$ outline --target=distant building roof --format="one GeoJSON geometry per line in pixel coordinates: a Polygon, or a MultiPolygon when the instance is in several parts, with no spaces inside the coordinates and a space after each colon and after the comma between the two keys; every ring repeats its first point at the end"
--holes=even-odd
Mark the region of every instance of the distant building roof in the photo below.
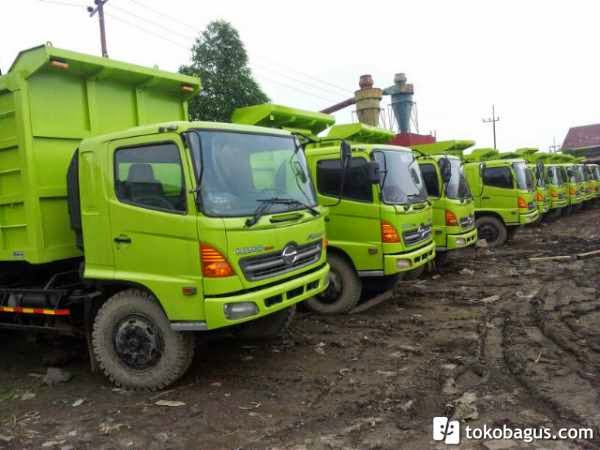
{"type": "Polygon", "coordinates": [[[573,127],[569,129],[562,146],[563,149],[580,149],[594,147],[600,147],[600,124],[593,124],[591,125],[573,127]]]}

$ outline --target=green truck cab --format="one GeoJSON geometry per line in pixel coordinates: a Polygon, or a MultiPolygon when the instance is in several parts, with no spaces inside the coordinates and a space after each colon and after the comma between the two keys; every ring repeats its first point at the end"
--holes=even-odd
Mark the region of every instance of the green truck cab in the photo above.
{"type": "Polygon", "coordinates": [[[464,248],[473,245],[477,242],[477,230],[475,224],[475,206],[472,195],[464,174],[462,155],[465,150],[474,145],[474,141],[441,141],[430,144],[415,145],[410,147],[419,154],[418,159],[419,164],[433,210],[433,233],[437,256],[441,257],[445,252],[464,248]]]}
{"type": "Polygon", "coordinates": [[[585,168],[588,173],[590,180],[591,187],[593,195],[593,199],[596,200],[600,197],[600,166],[597,164],[589,163],[585,165],[585,168]]]}
{"type": "Polygon", "coordinates": [[[187,99],[200,89],[199,79],[43,46],[22,52],[7,75],[0,77],[0,142],[1,228],[0,327],[37,332],[41,330],[74,334],[87,338],[93,368],[97,364],[114,383],[127,388],[150,390],[162,388],[176,381],[189,368],[194,352],[193,332],[226,328],[242,336],[270,336],[282,330],[292,317],[296,304],[325,290],[328,282],[328,265],[326,261],[324,210],[318,206],[303,153],[291,132],[250,126],[187,121],[187,99]]]}
{"type": "Polygon", "coordinates": [[[547,184],[545,170],[543,161],[537,148],[520,148],[515,151],[515,157],[520,157],[526,160],[532,177],[534,181],[535,191],[536,191],[535,198],[540,215],[545,215],[550,211],[551,205],[550,190],[547,184]]]}
{"type": "Polygon", "coordinates": [[[493,247],[503,245],[516,231],[519,227],[536,222],[540,217],[535,200],[534,183],[526,161],[522,159],[500,159],[500,153],[493,149],[475,149],[469,154],[465,155],[465,162],[464,171],[475,202],[475,209],[476,223],[479,239],[486,239],[488,245],[493,247]]]}
{"type": "Polygon", "coordinates": [[[569,202],[568,206],[565,210],[565,214],[569,214],[582,208],[585,198],[585,179],[583,171],[583,168],[578,168],[577,159],[573,156],[562,153],[558,153],[553,155],[551,159],[552,163],[559,167],[567,181],[568,193],[568,198],[569,202]]]}
{"type": "Polygon", "coordinates": [[[585,192],[584,197],[586,202],[590,202],[596,198],[596,184],[593,172],[587,165],[583,164],[578,164],[578,166],[583,173],[585,182],[585,192]]]}
{"type": "Polygon", "coordinates": [[[564,215],[565,211],[569,204],[569,197],[566,171],[561,167],[553,163],[554,159],[554,154],[538,152],[534,156],[536,162],[540,161],[544,163],[544,176],[549,200],[550,200],[549,210],[546,214],[546,218],[550,220],[554,220],[564,215]]]}
{"type": "Polygon", "coordinates": [[[305,138],[304,150],[317,190],[318,203],[329,209],[326,225],[328,242],[327,255],[331,268],[329,289],[304,303],[311,309],[322,314],[334,314],[348,312],[357,304],[361,296],[363,279],[376,277],[378,282],[386,284],[402,274],[417,271],[435,258],[435,245],[432,238],[432,212],[415,156],[410,149],[386,144],[393,137],[391,132],[357,123],[333,126],[325,137],[316,137],[332,116],[268,104],[237,109],[233,116],[233,122],[293,129],[305,138]],[[339,147],[348,147],[351,158],[345,162],[341,159],[339,147]]]}

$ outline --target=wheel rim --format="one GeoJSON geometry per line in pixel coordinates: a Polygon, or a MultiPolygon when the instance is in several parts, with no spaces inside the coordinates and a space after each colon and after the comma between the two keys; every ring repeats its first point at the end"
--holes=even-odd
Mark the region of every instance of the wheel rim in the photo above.
{"type": "Polygon", "coordinates": [[[491,224],[485,224],[479,225],[478,230],[478,237],[485,239],[489,243],[496,242],[499,236],[499,231],[496,227],[491,224]]]}
{"type": "Polygon", "coordinates": [[[162,356],[164,345],[160,331],[151,320],[139,315],[130,315],[117,324],[114,333],[113,340],[115,351],[121,362],[130,368],[138,370],[143,370],[154,366],[158,363],[162,356]]]}
{"type": "Polygon", "coordinates": [[[338,300],[342,293],[343,289],[343,284],[340,275],[333,270],[330,270],[328,277],[329,281],[329,285],[325,291],[317,295],[316,297],[319,301],[323,303],[330,304],[334,303],[338,300]]]}

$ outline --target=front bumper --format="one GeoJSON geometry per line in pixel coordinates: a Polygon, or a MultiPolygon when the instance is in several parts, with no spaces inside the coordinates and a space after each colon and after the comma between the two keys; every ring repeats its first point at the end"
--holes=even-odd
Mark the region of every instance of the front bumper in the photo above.
{"type": "Polygon", "coordinates": [[[416,250],[397,254],[388,254],[384,255],[384,275],[393,275],[402,272],[413,270],[426,264],[435,258],[435,244],[433,241],[428,244],[416,250]],[[399,260],[406,261],[406,267],[398,268],[399,260]]]}
{"type": "Polygon", "coordinates": [[[564,208],[564,207],[568,206],[568,199],[564,198],[566,199],[562,199],[552,200],[551,207],[550,209],[564,208]]]}
{"type": "Polygon", "coordinates": [[[539,219],[540,215],[539,211],[536,209],[532,211],[532,212],[524,214],[519,214],[519,223],[522,225],[526,225],[535,222],[539,219]]]}
{"type": "Polygon", "coordinates": [[[314,296],[327,288],[328,282],[329,265],[325,264],[317,270],[285,282],[279,283],[273,286],[242,294],[222,297],[205,297],[206,326],[207,330],[220,328],[260,318],[293,305],[314,296]],[[225,316],[225,305],[242,302],[254,302],[259,309],[259,313],[241,319],[231,320],[225,316]]]}
{"type": "Polygon", "coordinates": [[[444,248],[438,248],[435,250],[455,250],[467,247],[473,245],[477,242],[477,228],[473,228],[473,229],[460,234],[447,235],[447,240],[446,238],[447,246],[444,248]]]}

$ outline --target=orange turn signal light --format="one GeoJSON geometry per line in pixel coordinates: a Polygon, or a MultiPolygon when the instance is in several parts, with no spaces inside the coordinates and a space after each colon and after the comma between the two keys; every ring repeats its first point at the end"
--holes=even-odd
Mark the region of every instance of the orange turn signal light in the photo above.
{"type": "Polygon", "coordinates": [[[527,203],[524,197],[520,196],[518,198],[518,208],[520,208],[527,209],[528,207],[527,203]]]}
{"type": "Polygon", "coordinates": [[[395,228],[388,222],[382,221],[381,224],[381,230],[382,242],[387,243],[397,243],[401,242],[400,237],[395,228]]]}
{"type": "Polygon", "coordinates": [[[200,253],[202,272],[205,277],[216,278],[228,277],[234,275],[233,269],[225,257],[217,250],[213,247],[207,244],[201,242],[200,247],[200,253]]]}
{"type": "Polygon", "coordinates": [[[454,212],[453,212],[449,210],[445,210],[445,217],[446,225],[449,226],[457,226],[458,224],[458,220],[454,212]]]}
{"type": "Polygon", "coordinates": [[[57,60],[51,60],[49,64],[50,64],[51,67],[61,70],[68,70],[69,68],[69,64],[65,62],[57,60]]]}

